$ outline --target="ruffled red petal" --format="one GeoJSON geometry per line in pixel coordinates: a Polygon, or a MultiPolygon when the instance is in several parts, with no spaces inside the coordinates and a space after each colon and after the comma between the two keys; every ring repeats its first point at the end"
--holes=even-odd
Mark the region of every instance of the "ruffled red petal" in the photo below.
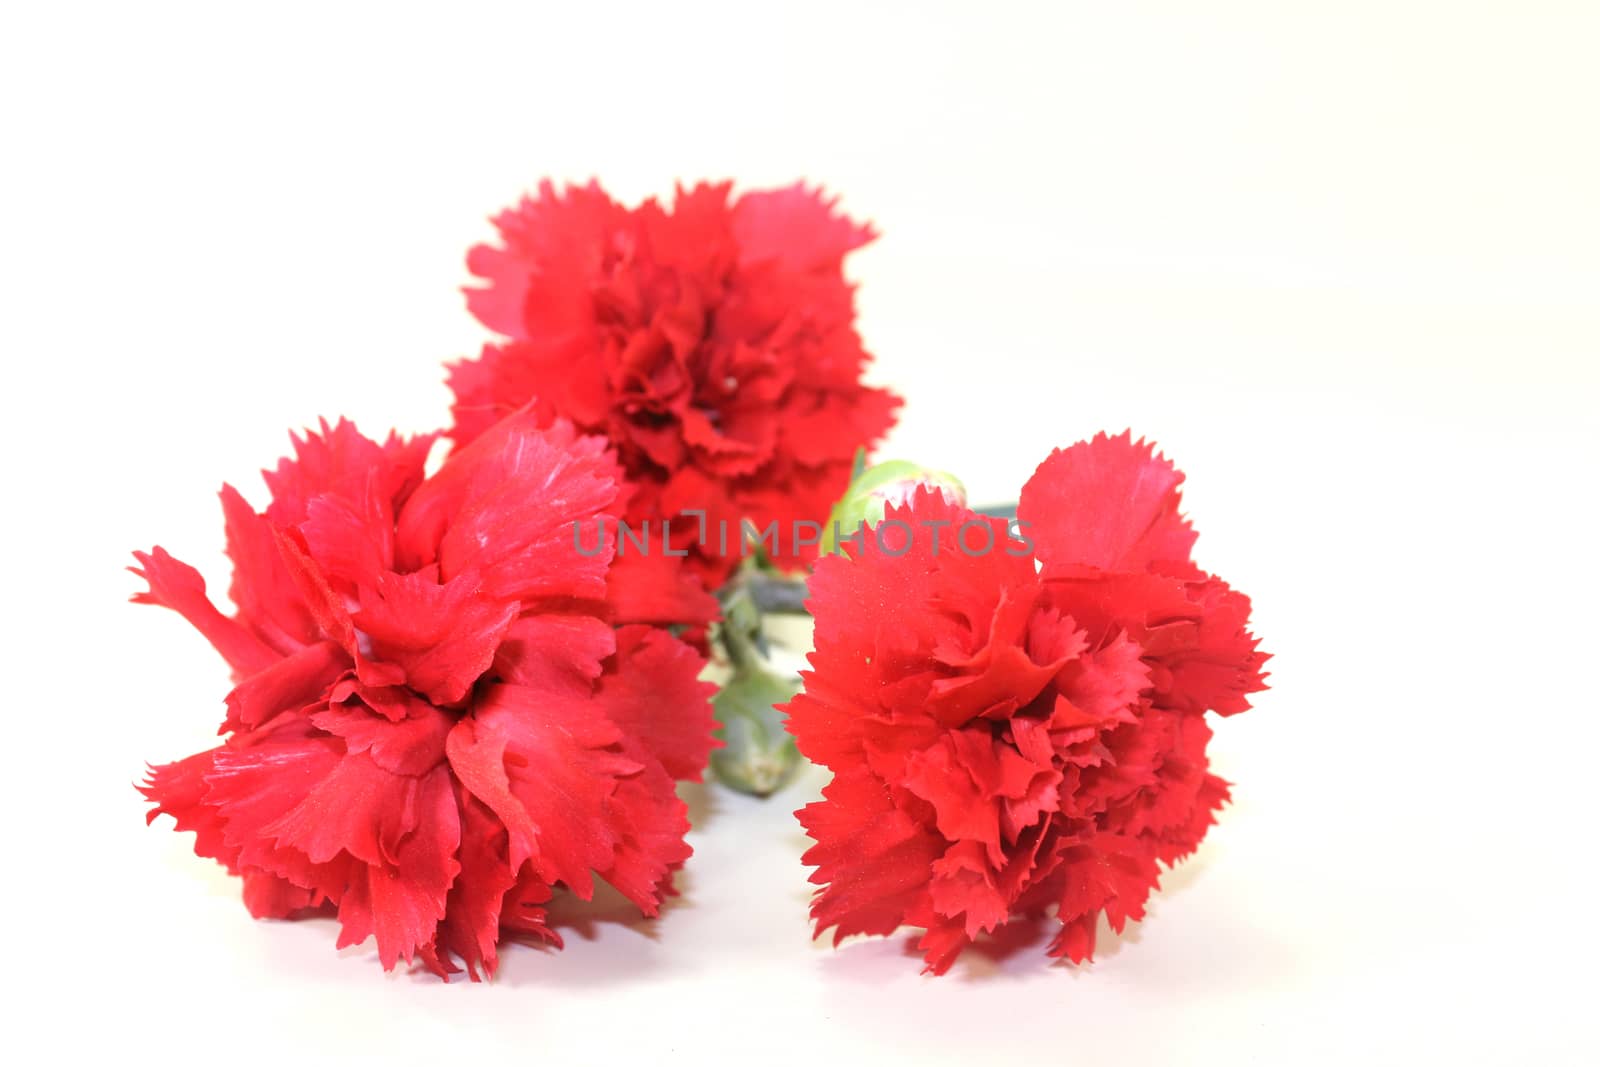
{"type": "Polygon", "coordinates": [[[710,753],[705,741],[716,726],[710,702],[717,686],[699,679],[704,660],[697,651],[661,630],[632,624],[617,631],[615,660],[602,679],[597,696],[607,718],[648,757],[659,763],[670,779],[697,780],[704,770],[710,753]]]}
{"type": "Polygon", "coordinates": [[[351,619],[370,643],[370,657],[402,668],[405,684],[441,706],[455,705],[464,699],[475,681],[487,671],[521,608],[519,600],[495,597],[486,592],[477,573],[469,571],[442,585],[430,570],[403,575],[384,573],[361,592],[360,609],[351,619]]]}
{"type": "Polygon", "coordinates": [[[1102,433],[1086,443],[1052,452],[1023,487],[1018,508],[1018,519],[1027,524],[1038,555],[1048,570],[1082,565],[1104,570],[1142,572],[1157,562],[1188,561],[1196,534],[1178,511],[1182,499],[1178,487],[1185,477],[1148,442],[1136,441],[1126,432],[1113,438],[1102,433]]]}
{"type": "Polygon", "coordinates": [[[136,603],[160,605],[176,611],[205,636],[238,676],[245,677],[271,666],[281,655],[240,622],[225,616],[209,601],[203,577],[192,567],[174,558],[158,545],[150,553],[134,552],[140,566],[128,569],[148,582],[148,591],[135,594],[131,599],[136,603]]]}
{"type": "Polygon", "coordinates": [[[942,839],[893,800],[888,786],[863,770],[841,768],[823,792],[824,799],[797,811],[798,818],[816,844],[802,856],[803,863],[817,867],[810,880],[822,886],[810,907],[818,938],[830,927],[835,928],[834,944],[853,934],[892,934],[908,915],[926,903],[930,870],[946,849],[942,839]]]}
{"type": "Polygon", "coordinates": [[[460,721],[449,734],[448,751],[451,768],[467,789],[497,815],[508,831],[510,864],[515,871],[528,862],[545,883],[561,882],[585,900],[593,896],[593,872],[608,867],[617,845],[618,827],[610,816],[609,801],[621,778],[638,773],[642,765],[621,755],[622,733],[604,717],[593,714],[588,703],[557,693],[500,683],[478,698],[471,716],[460,721]]]}

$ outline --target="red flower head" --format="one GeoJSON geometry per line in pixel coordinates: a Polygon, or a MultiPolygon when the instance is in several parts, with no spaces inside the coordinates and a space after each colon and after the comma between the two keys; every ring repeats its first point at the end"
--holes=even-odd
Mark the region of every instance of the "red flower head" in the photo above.
{"type": "Polygon", "coordinates": [[[809,582],[816,640],[804,691],[788,707],[790,727],[806,756],[835,770],[823,799],[797,813],[816,844],[806,855],[820,889],[811,910],[819,932],[889,934],[903,924],[926,928],[920,943],[930,971],[943,974],[966,943],[1015,919],[1034,919],[1053,909],[1063,926],[1050,952],[1077,961],[1091,956],[1099,913],[1117,930],[1141,916],[1160,869],[1193,852],[1228,794],[1228,783],[1207,772],[1205,711],[1233,714],[1249,707],[1246,694],[1263,688],[1263,654],[1246,628],[1250,601],[1189,562],[1194,533],[1178,512],[1181,473],[1126,433],[1052,453],[1021,493],[1018,533],[923,490],[862,539],[853,556],[822,559],[809,582]]]}
{"type": "Polygon", "coordinates": [[[800,567],[816,553],[792,544],[795,520],[822,523],[835,499],[846,489],[855,451],[878,440],[890,427],[899,398],[859,381],[868,357],[854,328],[853,290],[841,274],[843,257],[875,235],[834,211],[832,202],[801,185],[731,197],[729,183],[679,189],[670,211],[651,199],[631,211],[614,202],[595,184],[558,191],[546,181],[537,196],[496,218],[502,245],[474,247],[468,265],[487,285],[467,292],[470,309],[485,325],[511,339],[451,368],[455,440],[468,443],[503,414],[532,400],[541,419],[568,418],[582,431],[606,434],[639,490],[625,517],[632,523],[677,518],[671,533],[709,583],[718,585],[738,561],[739,520],[779,524],[779,565],[800,567]],[[727,529],[731,551],[719,551],[716,532],[698,549],[699,520],[683,511],[706,511],[709,530],[727,529]]]}
{"type": "Polygon", "coordinates": [[[432,438],[374,443],[345,421],[295,442],[296,456],[266,475],[273,503],[259,515],[229,486],[222,493],[237,615],[226,617],[208,601],[200,575],[159,548],[137,555],[150,590],[134,599],[176,609],[212,642],[236,674],[219,747],[152,770],[143,793],[196,839],[195,850],[242,877],[246,906],[259,918],[336,907],[343,947],[374,936],[384,968],[417,958],[437,974],[494,972],[501,931],[559,942],[541,908],[559,885],[587,898],[598,874],[649,915],[655,914],[672,872],[688,856],[686,816],[672,780],[699,776],[711,746],[712,721],[700,654],[657,628],[614,624],[618,612],[606,602],[609,552],[580,553],[571,527],[613,510],[622,475],[602,441],[560,425],[540,431],[520,413],[496,425],[425,481],[422,468],[432,438]]]}

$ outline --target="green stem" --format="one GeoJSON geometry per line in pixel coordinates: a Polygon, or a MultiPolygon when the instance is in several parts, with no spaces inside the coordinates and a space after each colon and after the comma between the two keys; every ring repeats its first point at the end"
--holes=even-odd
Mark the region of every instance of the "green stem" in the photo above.
{"type": "Polygon", "coordinates": [[[765,614],[808,614],[805,604],[807,596],[807,587],[804,579],[792,579],[770,574],[752,573],[742,578],[745,588],[758,610],[765,614]]]}

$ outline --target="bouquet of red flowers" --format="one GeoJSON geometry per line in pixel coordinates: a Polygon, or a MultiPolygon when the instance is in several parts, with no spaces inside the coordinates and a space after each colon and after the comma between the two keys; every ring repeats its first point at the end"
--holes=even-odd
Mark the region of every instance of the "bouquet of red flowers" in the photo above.
{"type": "Polygon", "coordinates": [[[493,975],[503,936],[560,944],[546,910],[557,892],[588,899],[602,880],[651,917],[689,856],[687,811],[675,788],[711,767],[724,785],[765,796],[783,786],[802,754],[834,772],[823,799],[798,813],[812,838],[817,932],[881,934],[919,926],[928,969],[941,974],[973,938],[1051,913],[1062,925],[1052,955],[1088,959],[1101,914],[1116,928],[1141,915],[1161,869],[1194,851],[1229,792],[1207,766],[1208,714],[1234,715],[1264,683],[1247,598],[1191,562],[1194,532],[1178,512],[1180,475],[1146,443],[1105,435],[1049,456],[1005,513],[972,511],[956,478],[904,463],[864,464],[901,401],[868,384],[844,257],[875,236],[805,185],[734,196],[726,183],[679,189],[671,205],[621,206],[594,184],[558,190],[550,183],[495,220],[499,241],[472,250],[468,307],[498,338],[450,370],[454,421],[443,436],[367,438],[344,420],[293,439],[294,455],[264,474],[270,500],[259,513],[231,486],[221,491],[233,613],[215,607],[198,572],[159,549],[135,555],[148,588],[133,599],[177,610],[216,648],[234,674],[217,747],[152,769],[141,791],[210,857],[240,878],[245,905],[255,917],[337,916],[340,947],[373,939],[384,968],[414,961],[436,974],[493,975]],[[794,678],[772,665],[767,618],[781,611],[816,617],[811,669],[794,678]]]}

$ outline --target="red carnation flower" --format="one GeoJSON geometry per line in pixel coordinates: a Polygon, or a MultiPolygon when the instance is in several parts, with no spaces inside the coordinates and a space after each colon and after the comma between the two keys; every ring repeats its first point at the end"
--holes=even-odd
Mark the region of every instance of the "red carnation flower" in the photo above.
{"type": "Polygon", "coordinates": [[[473,248],[468,266],[487,286],[468,291],[469,308],[485,325],[511,339],[451,368],[455,440],[468,443],[504,414],[532,401],[541,419],[568,418],[582,431],[606,434],[639,490],[625,517],[632,523],[673,518],[672,537],[711,584],[719,584],[737,562],[741,518],[763,530],[778,522],[778,564],[795,568],[815,557],[814,549],[793,544],[795,520],[822,522],[847,485],[855,451],[878,440],[892,424],[899,398],[860,382],[867,355],[854,328],[853,288],[843,278],[842,258],[875,234],[834,211],[833,202],[801,185],[731,197],[729,183],[679,189],[670,211],[651,199],[631,211],[610,199],[596,184],[559,191],[546,181],[537,196],[496,218],[502,244],[473,248]],[[707,545],[699,545],[700,519],[684,511],[706,512],[707,545]],[[731,549],[719,549],[723,529],[731,549]]]}
{"type": "Polygon", "coordinates": [[[1097,918],[1103,912],[1115,930],[1140,917],[1160,870],[1194,851],[1228,794],[1228,784],[1207,770],[1208,710],[1230,715],[1248,708],[1247,694],[1263,688],[1263,655],[1247,628],[1249,600],[1189,561],[1195,534],[1178,512],[1180,472],[1126,433],[1053,452],[1022,490],[1015,538],[1004,520],[979,517],[926,490],[887,517],[851,555],[820,560],[809,584],[816,639],[804,690],[788,707],[790,727],[805,755],[836,772],[823,797],[797,814],[817,844],[804,856],[821,888],[811,908],[819,932],[889,934],[902,925],[922,927],[927,969],[942,974],[967,943],[1006,924],[1054,912],[1063,926],[1049,952],[1078,961],[1092,956],[1097,918]]]}
{"type": "Polygon", "coordinates": [[[143,793],[196,839],[195,850],[241,876],[246,906],[257,917],[286,917],[319,908],[338,912],[341,948],[374,936],[384,968],[417,958],[436,974],[494,972],[501,932],[559,942],[542,909],[560,885],[587,899],[598,875],[651,916],[688,854],[686,808],[675,795],[674,780],[700,776],[711,746],[710,687],[698,681],[702,657],[661,629],[616,622],[607,594],[609,554],[576,552],[571,526],[612,513],[622,475],[602,441],[560,425],[540,431],[521,413],[496,425],[425,481],[422,468],[432,438],[374,443],[345,421],[295,442],[296,457],[265,473],[273,503],[259,515],[229,486],[222,493],[237,615],[228,618],[209,602],[200,575],[159,548],[137,555],[150,590],[133,599],[174,608],[205,635],[234,669],[221,746],[152,770],[143,793]]]}

